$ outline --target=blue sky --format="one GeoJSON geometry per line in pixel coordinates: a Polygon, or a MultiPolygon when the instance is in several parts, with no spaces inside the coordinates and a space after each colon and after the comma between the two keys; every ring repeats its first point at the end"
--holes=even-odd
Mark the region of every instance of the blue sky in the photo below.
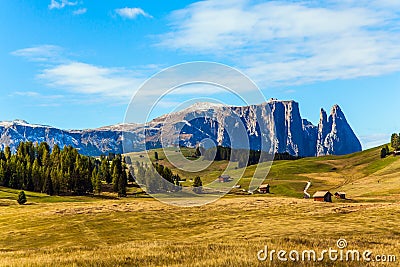
{"type": "MultiPolygon", "coordinates": [[[[91,128],[123,122],[126,108],[132,95],[146,79],[169,66],[190,61],[215,61],[235,67],[256,82],[266,98],[293,99],[300,102],[301,115],[317,124],[321,106],[329,111],[334,104],[339,104],[365,148],[386,142],[392,132],[400,132],[399,106],[400,92],[400,0],[284,1],[235,0],[225,1],[169,1],[163,4],[159,1],[113,1],[63,0],[21,1],[3,1],[0,11],[0,33],[2,37],[0,44],[0,120],[24,119],[31,123],[41,123],[69,129],[91,128]]],[[[189,89],[186,96],[182,94],[172,97],[171,107],[194,95],[202,96],[202,90],[189,89]]]]}

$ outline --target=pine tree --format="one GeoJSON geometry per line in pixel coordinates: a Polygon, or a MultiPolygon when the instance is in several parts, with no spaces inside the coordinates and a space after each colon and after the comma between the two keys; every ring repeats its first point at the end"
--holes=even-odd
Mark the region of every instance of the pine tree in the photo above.
{"type": "Polygon", "coordinates": [[[196,157],[200,157],[202,154],[200,150],[200,146],[197,146],[195,151],[195,155],[196,157]]]}
{"type": "Polygon", "coordinates": [[[387,154],[386,153],[386,149],[384,148],[382,148],[380,154],[380,156],[382,159],[385,158],[387,154]]]}
{"type": "Polygon", "coordinates": [[[100,195],[100,194],[102,190],[101,181],[99,173],[94,169],[92,173],[92,179],[93,189],[94,193],[96,193],[100,195]]]}
{"type": "Polygon", "coordinates": [[[22,205],[26,203],[27,201],[27,199],[24,191],[20,191],[18,195],[18,196],[17,200],[18,204],[22,205]]]}
{"type": "Polygon", "coordinates": [[[126,169],[125,171],[125,167],[123,164],[123,169],[122,173],[119,177],[118,184],[118,196],[121,197],[125,197],[126,195],[127,178],[126,169]]]}
{"type": "Polygon", "coordinates": [[[105,182],[108,184],[110,184],[112,181],[112,179],[110,171],[109,163],[106,157],[103,157],[101,160],[100,172],[101,178],[100,176],[101,180],[107,181],[105,182]]]}
{"type": "Polygon", "coordinates": [[[119,180],[120,174],[119,174],[117,166],[115,165],[113,169],[112,177],[113,189],[114,192],[118,192],[119,190],[119,180]]]}
{"type": "Polygon", "coordinates": [[[31,174],[33,185],[33,190],[37,192],[40,192],[42,188],[42,186],[40,182],[41,179],[39,178],[41,177],[40,168],[38,161],[38,159],[35,159],[35,160],[32,167],[32,174],[31,174]]]}
{"type": "Polygon", "coordinates": [[[0,185],[3,185],[4,187],[5,173],[5,166],[6,168],[5,164],[6,165],[5,161],[1,159],[0,162],[0,185]]]}
{"type": "Polygon", "coordinates": [[[11,150],[9,146],[6,146],[4,152],[5,157],[6,161],[9,161],[11,157],[11,150]]]}
{"type": "Polygon", "coordinates": [[[47,174],[46,174],[44,186],[43,191],[44,192],[49,195],[53,195],[54,193],[52,181],[49,173],[47,174]]]}
{"type": "Polygon", "coordinates": [[[193,184],[193,188],[194,186],[193,191],[196,193],[201,193],[202,191],[202,181],[200,177],[198,176],[196,177],[195,178],[193,184]]]}
{"type": "Polygon", "coordinates": [[[399,150],[400,148],[400,138],[399,134],[395,133],[393,135],[392,133],[391,140],[391,145],[394,150],[399,150]]]}
{"type": "Polygon", "coordinates": [[[132,182],[131,183],[135,182],[135,171],[133,167],[131,166],[130,165],[128,172],[128,182],[132,182]]]}

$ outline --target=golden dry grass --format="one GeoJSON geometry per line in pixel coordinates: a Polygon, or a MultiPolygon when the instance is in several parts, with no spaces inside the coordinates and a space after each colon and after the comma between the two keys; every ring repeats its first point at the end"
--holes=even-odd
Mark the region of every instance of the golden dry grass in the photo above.
{"type": "MultiPolygon", "coordinates": [[[[15,202],[16,190],[0,188],[0,266],[399,266],[398,262],[394,263],[336,262],[259,262],[256,253],[266,245],[271,249],[299,250],[312,249],[319,251],[330,247],[335,248],[338,238],[345,238],[349,244],[349,249],[371,250],[376,254],[396,255],[400,261],[400,161],[398,157],[379,158],[379,148],[350,155],[339,157],[327,157],[275,162],[267,179],[270,184],[273,194],[266,196],[239,196],[232,194],[214,203],[202,207],[180,208],[166,205],[150,198],[142,197],[116,200],[87,197],[51,197],[36,193],[28,193],[28,205],[20,206],[15,202]],[[312,180],[311,192],[322,189],[346,191],[351,201],[334,200],[334,203],[321,203],[302,199],[302,191],[307,180],[312,180]]],[[[203,173],[207,179],[214,179],[227,162],[216,162],[209,170],[203,173]]],[[[249,166],[239,183],[245,188],[248,184],[256,166],[249,166]]]]}
{"type": "MultiPolygon", "coordinates": [[[[292,250],[314,249],[318,251],[331,247],[335,248],[337,239],[346,238],[352,248],[363,250],[370,249],[376,253],[400,255],[400,234],[398,227],[400,220],[400,204],[387,202],[373,203],[317,203],[309,200],[275,197],[233,197],[222,199],[210,205],[190,208],[179,208],[165,205],[150,199],[103,200],[96,202],[70,203],[42,203],[24,206],[12,205],[0,208],[0,261],[0,266],[194,266],[268,266],[269,262],[258,262],[256,254],[267,244],[270,248],[292,250]]],[[[326,263],[279,264],[279,266],[366,266],[359,263],[326,263]]],[[[386,266],[381,264],[367,266],[386,266]]]]}

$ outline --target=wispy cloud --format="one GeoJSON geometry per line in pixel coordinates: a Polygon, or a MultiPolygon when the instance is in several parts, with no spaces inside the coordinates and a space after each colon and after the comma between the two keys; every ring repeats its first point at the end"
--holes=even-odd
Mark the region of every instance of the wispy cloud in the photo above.
{"type": "Polygon", "coordinates": [[[145,78],[135,78],[134,75],[125,69],[113,68],[107,68],[80,62],[68,62],[70,63],[61,64],[43,69],[41,73],[37,76],[44,80],[48,86],[65,89],[72,92],[88,95],[93,95],[99,97],[111,98],[125,101],[129,100],[132,95],[145,78]]]}
{"type": "Polygon", "coordinates": [[[300,84],[326,80],[356,78],[354,77],[380,75],[400,70],[400,47],[398,43],[400,36],[400,16],[395,7],[399,6],[398,1],[387,0],[383,1],[372,0],[350,1],[279,1],[264,2],[244,0],[223,1],[209,0],[194,3],[181,10],[174,11],[170,16],[170,32],[159,36],[160,40],[158,45],[172,49],[192,53],[207,55],[229,60],[253,78],[263,87],[273,84],[285,85],[300,84]]]}
{"type": "Polygon", "coordinates": [[[42,99],[51,100],[64,98],[64,96],[60,94],[56,95],[45,95],[38,92],[32,91],[17,91],[10,95],[11,96],[18,96],[32,98],[42,99]]]}
{"type": "Polygon", "coordinates": [[[72,12],[74,13],[72,14],[77,15],[81,15],[86,13],[87,12],[87,8],[81,8],[72,12]]]}
{"type": "Polygon", "coordinates": [[[143,9],[135,7],[136,8],[132,8],[126,7],[125,8],[115,9],[116,14],[124,18],[131,19],[135,19],[139,16],[143,16],[145,17],[152,18],[152,16],[144,11],[143,9]]]}
{"type": "Polygon", "coordinates": [[[21,49],[11,52],[12,55],[26,58],[30,61],[35,61],[42,62],[49,61],[53,62],[58,61],[60,60],[61,56],[60,56],[63,50],[61,47],[53,45],[39,45],[41,46],[37,46],[21,49]]]}
{"type": "MultiPolygon", "coordinates": [[[[93,101],[100,102],[110,102],[127,103],[133,94],[149,74],[155,71],[156,66],[145,66],[141,68],[138,67],[135,71],[124,68],[107,67],[99,66],[69,59],[61,47],[50,45],[41,45],[41,46],[26,48],[14,51],[11,54],[25,58],[38,63],[38,71],[37,78],[49,87],[65,94],[73,94],[74,97],[85,97],[85,103],[91,103],[90,98],[94,97],[93,101]]],[[[39,97],[43,98],[47,97],[36,92],[26,91],[21,92],[16,92],[15,95],[30,97],[39,97]]]]}
{"type": "Polygon", "coordinates": [[[360,136],[360,140],[362,144],[363,148],[363,149],[367,149],[379,146],[390,142],[390,138],[391,134],[377,133],[379,134],[375,134],[365,135],[360,136]]]}
{"type": "Polygon", "coordinates": [[[15,96],[13,95],[19,96],[32,97],[36,97],[40,95],[38,92],[28,91],[19,91],[15,92],[11,95],[9,96],[15,96]]]}
{"type": "MultiPolygon", "coordinates": [[[[76,60],[72,60],[67,57],[65,51],[61,47],[49,45],[38,46],[22,49],[12,52],[13,55],[24,57],[29,60],[38,62],[38,69],[37,78],[50,88],[77,96],[85,97],[85,103],[101,102],[126,104],[141,86],[145,80],[155,73],[161,70],[161,66],[152,64],[143,66],[137,66],[135,70],[124,68],[99,66],[83,62],[76,60]]],[[[150,97],[159,97],[168,89],[173,88],[178,85],[185,84],[192,81],[206,81],[210,83],[221,84],[230,88],[235,88],[243,93],[256,88],[248,88],[249,84],[246,79],[238,76],[235,70],[228,68],[221,68],[222,65],[207,65],[197,64],[189,66],[187,70],[183,65],[178,72],[176,69],[167,69],[163,74],[152,80],[151,88],[147,88],[141,91],[141,95],[145,98],[150,97]]],[[[226,93],[226,90],[216,86],[201,84],[202,83],[181,87],[171,92],[171,94],[177,97],[182,96],[210,95],[226,93]]],[[[36,92],[20,92],[19,95],[30,96],[34,96],[36,92]]]]}
{"type": "Polygon", "coordinates": [[[28,106],[52,107],[56,107],[61,105],[61,103],[70,102],[71,102],[71,99],[65,99],[65,96],[60,94],[44,94],[34,91],[17,91],[7,96],[12,97],[17,97],[20,101],[24,99],[28,100],[28,106]]]}
{"type": "Polygon", "coordinates": [[[77,5],[77,2],[73,2],[66,0],[56,1],[58,0],[51,0],[51,2],[48,7],[50,9],[61,9],[67,6],[73,6],[77,5]]]}

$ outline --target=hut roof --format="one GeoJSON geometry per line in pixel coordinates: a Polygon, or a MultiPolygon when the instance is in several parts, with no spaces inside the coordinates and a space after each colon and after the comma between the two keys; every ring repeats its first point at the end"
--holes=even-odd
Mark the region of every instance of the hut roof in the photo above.
{"type": "Polygon", "coordinates": [[[317,191],[313,196],[313,198],[324,197],[328,194],[332,194],[328,191],[317,191]]]}
{"type": "Polygon", "coordinates": [[[259,187],[260,189],[263,188],[267,188],[271,186],[268,184],[264,184],[259,187]]]}

